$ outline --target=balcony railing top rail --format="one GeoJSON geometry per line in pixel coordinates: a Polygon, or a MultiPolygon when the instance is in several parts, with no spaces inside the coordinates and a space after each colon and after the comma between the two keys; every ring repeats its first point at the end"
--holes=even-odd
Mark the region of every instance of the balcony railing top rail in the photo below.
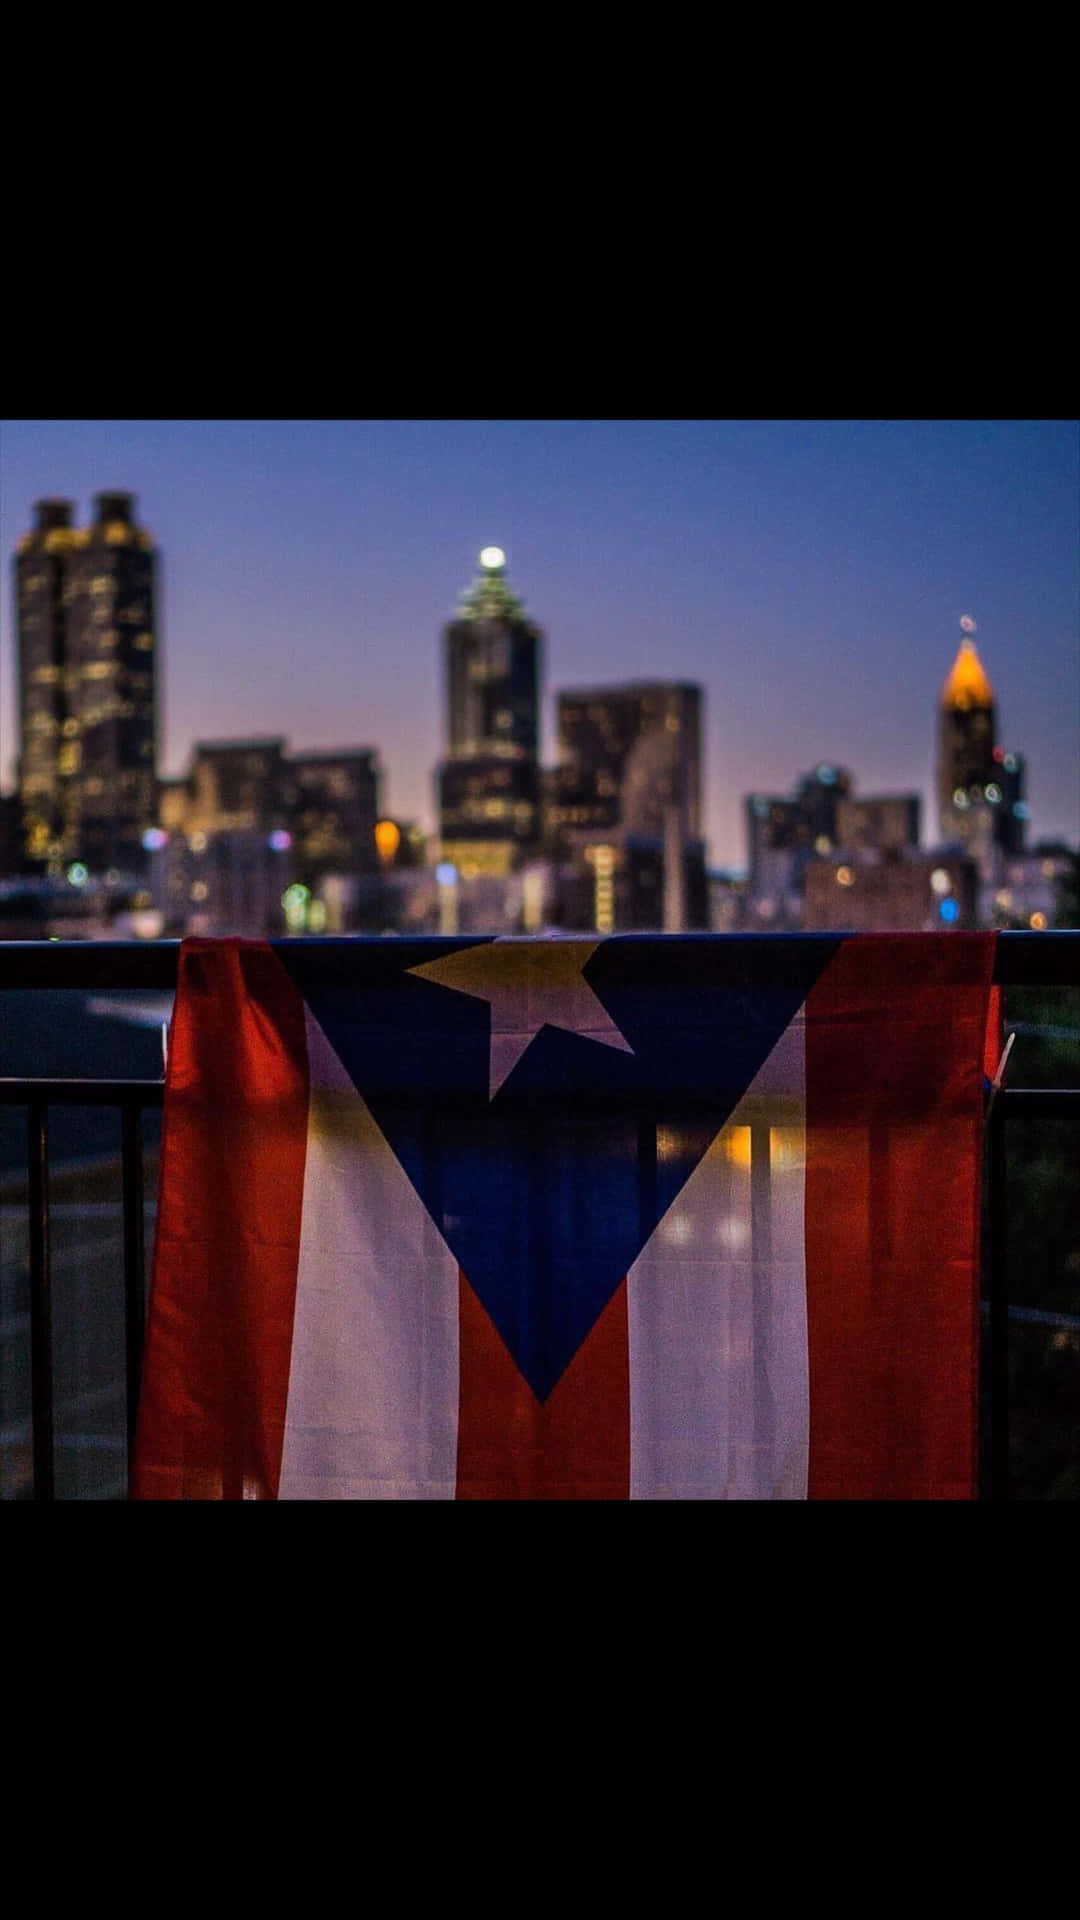
{"type": "MultiPolygon", "coordinates": [[[[116,989],[159,991],[175,988],[180,941],[73,941],[0,941],[0,989],[116,989]]],[[[994,978],[1000,985],[1080,986],[1080,931],[1047,929],[1039,932],[1003,931],[997,937],[994,978]]],[[[730,950],[740,947],[754,951],[754,976],[761,983],[784,981],[790,957],[800,943],[836,943],[842,932],[777,934],[633,934],[612,936],[645,941],[712,941],[730,950]]],[[[292,937],[286,942],[270,941],[304,951],[304,978],[313,983],[338,979],[360,947],[385,944],[385,937],[357,935],[342,937],[292,937]]],[[[396,943],[413,946],[426,957],[461,943],[456,937],[395,935],[396,943]]],[[[948,933],[943,938],[960,939],[965,935],[948,933]]]]}

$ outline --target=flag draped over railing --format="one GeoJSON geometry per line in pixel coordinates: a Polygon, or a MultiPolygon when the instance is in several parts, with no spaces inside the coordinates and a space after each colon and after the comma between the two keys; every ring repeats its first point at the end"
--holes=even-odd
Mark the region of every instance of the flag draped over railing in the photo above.
{"type": "Polygon", "coordinates": [[[994,936],[950,934],[797,938],[617,936],[601,940],[440,939],[337,942],[334,968],[313,965],[310,943],[189,940],[183,944],[168,1056],[159,1210],[133,1490],[137,1498],[969,1498],[975,1493],[979,1175],[994,936]]]}

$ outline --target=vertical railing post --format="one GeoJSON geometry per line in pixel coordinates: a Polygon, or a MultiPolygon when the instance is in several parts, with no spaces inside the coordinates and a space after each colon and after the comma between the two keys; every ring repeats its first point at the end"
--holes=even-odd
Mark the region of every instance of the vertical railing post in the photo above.
{"type": "Polygon", "coordinates": [[[125,1299],[126,1398],[128,1482],[130,1487],[132,1473],[145,1327],[144,1173],[142,1146],[141,1109],[132,1101],[122,1108],[122,1170],[123,1260],[125,1299]]]}
{"type": "Polygon", "coordinates": [[[987,1118],[989,1275],[990,1389],[990,1499],[995,1502],[1007,1501],[1009,1484],[1009,1364],[1007,1239],[1008,1223],[1007,1196],[1007,1162],[1005,1132],[1006,1100],[999,1093],[991,1102],[987,1118]]]}
{"type": "Polygon", "coordinates": [[[47,1108],[43,1101],[31,1098],[27,1108],[28,1234],[30,1308],[32,1441],[34,1500],[52,1501],[55,1496],[52,1313],[49,1233],[47,1108]]]}
{"type": "Polygon", "coordinates": [[[773,1293],[772,1244],[771,1128],[767,1119],[755,1116],[751,1118],[750,1137],[751,1267],[753,1283],[753,1309],[754,1442],[761,1447],[773,1449],[776,1437],[776,1405],[770,1370],[770,1342],[773,1293]]]}

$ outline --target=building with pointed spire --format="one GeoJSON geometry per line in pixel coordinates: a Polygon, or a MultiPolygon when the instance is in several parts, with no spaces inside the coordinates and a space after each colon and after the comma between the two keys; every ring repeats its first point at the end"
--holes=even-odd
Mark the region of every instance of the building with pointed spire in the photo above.
{"type": "Polygon", "coordinates": [[[462,599],[455,619],[444,629],[448,754],[437,770],[438,806],[442,856],[467,876],[508,874],[535,848],[539,832],[539,777],[540,687],[543,634],[507,583],[503,550],[491,546],[480,554],[480,573],[462,599]]]}
{"type": "Polygon", "coordinates": [[[1028,809],[1024,798],[1025,763],[1022,755],[1004,750],[997,742],[997,717],[994,691],[974,643],[975,621],[965,615],[961,621],[964,637],[942,689],[939,714],[938,769],[939,826],[942,842],[966,846],[988,875],[993,847],[1015,854],[1022,850],[1028,809]]]}
{"type": "Polygon", "coordinates": [[[938,760],[939,827],[943,843],[973,845],[985,832],[984,811],[987,787],[994,784],[995,769],[996,713],[994,692],[974,643],[975,622],[966,615],[961,623],[965,634],[940,696],[938,760]]]}

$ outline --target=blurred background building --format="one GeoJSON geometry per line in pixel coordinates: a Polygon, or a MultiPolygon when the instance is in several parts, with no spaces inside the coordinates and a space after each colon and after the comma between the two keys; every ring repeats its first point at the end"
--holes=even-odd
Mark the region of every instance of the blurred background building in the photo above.
{"type": "Polygon", "coordinates": [[[546,788],[544,843],[558,870],[557,902],[560,922],[570,930],[682,930],[709,926],[709,911],[701,821],[703,694],[699,686],[678,682],[653,681],[561,691],[557,694],[558,764],[546,788]]]}
{"type": "Polygon", "coordinates": [[[464,878],[510,875],[535,849],[539,833],[539,759],[542,635],[508,585],[503,551],[492,546],[480,554],[480,573],[462,600],[457,616],[444,630],[445,679],[448,753],[436,772],[441,860],[454,865],[464,878]]]}
{"type": "Polygon", "coordinates": [[[18,776],[22,861],[28,872],[56,875],[75,862],[95,873],[111,871],[137,876],[143,865],[142,835],[153,823],[156,802],[157,626],[154,547],[151,535],[137,524],[134,495],[124,491],[96,494],[92,525],[76,528],[71,500],[47,499],[36,503],[34,529],[19,541],[14,564],[20,746],[18,776]]]}
{"type": "Polygon", "coordinates": [[[939,828],[942,844],[965,846],[974,856],[985,881],[997,880],[1000,867],[996,854],[1019,855],[1023,850],[1028,812],[1025,793],[1026,764],[1023,755],[999,745],[995,696],[974,642],[975,623],[966,615],[961,623],[965,635],[941,692],[938,747],[938,798],[939,828]]]}
{"type": "MultiPolygon", "coordinates": [[[[808,889],[816,868],[823,862],[847,871],[852,859],[868,866],[889,858],[895,864],[918,849],[921,805],[917,793],[856,797],[851,771],[825,761],[799,779],[789,796],[751,794],[745,801],[749,861],[745,902],[745,924],[768,930],[794,930],[807,925],[808,889]]],[[[815,880],[815,914],[825,913],[833,901],[839,912],[848,904],[842,891],[838,896],[815,880]]]]}

